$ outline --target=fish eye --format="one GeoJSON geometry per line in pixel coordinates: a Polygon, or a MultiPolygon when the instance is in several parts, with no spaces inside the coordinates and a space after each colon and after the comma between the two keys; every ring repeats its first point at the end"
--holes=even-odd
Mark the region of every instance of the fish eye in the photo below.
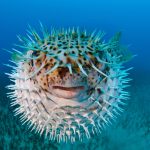
{"type": "Polygon", "coordinates": [[[39,56],[40,52],[38,51],[33,51],[32,55],[35,56],[39,56]]]}

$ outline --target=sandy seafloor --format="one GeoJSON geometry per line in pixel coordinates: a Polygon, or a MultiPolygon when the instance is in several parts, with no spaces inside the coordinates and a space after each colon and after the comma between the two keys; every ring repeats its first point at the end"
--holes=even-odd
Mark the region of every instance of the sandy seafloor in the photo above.
{"type": "Polygon", "coordinates": [[[10,101],[6,96],[6,92],[9,92],[4,88],[9,82],[5,75],[1,77],[1,84],[0,89],[1,93],[0,108],[0,150],[52,150],[63,149],[68,150],[66,149],[78,150],[82,149],[87,150],[149,150],[150,148],[150,80],[149,78],[150,76],[148,72],[135,71],[137,72],[135,74],[133,70],[130,75],[133,79],[130,86],[127,91],[130,91],[131,97],[129,101],[127,106],[125,106],[125,110],[123,114],[119,117],[115,123],[109,127],[108,126],[104,132],[100,135],[94,137],[88,141],[84,143],[68,144],[59,144],[46,140],[42,137],[40,137],[34,133],[29,132],[26,126],[22,126],[18,118],[13,116],[12,110],[9,105],[10,101]]]}

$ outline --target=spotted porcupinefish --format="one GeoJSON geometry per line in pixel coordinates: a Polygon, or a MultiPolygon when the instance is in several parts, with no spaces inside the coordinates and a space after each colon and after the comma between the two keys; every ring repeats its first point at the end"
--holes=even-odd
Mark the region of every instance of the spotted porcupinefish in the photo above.
{"type": "Polygon", "coordinates": [[[124,46],[120,45],[120,40],[121,32],[118,33],[107,42],[103,41],[104,32],[97,32],[87,33],[86,30],[79,30],[79,28],[65,29],[51,29],[50,33],[41,23],[42,34],[39,34],[34,30],[30,26],[26,37],[18,36],[19,41],[23,43],[18,46],[24,49],[24,51],[13,49],[12,53],[16,55],[18,59],[10,61],[16,66],[6,65],[13,68],[11,73],[7,73],[13,83],[7,87],[12,90],[8,95],[12,99],[11,106],[15,106],[15,115],[19,115],[22,123],[26,125],[33,130],[46,137],[59,142],[63,141],[64,142],[69,141],[74,142],[79,140],[90,139],[93,135],[101,133],[102,130],[114,120],[118,114],[123,111],[123,106],[129,97],[129,93],[124,90],[128,85],[130,78],[128,78],[128,72],[131,68],[124,70],[123,63],[129,60],[132,56],[124,46]]]}

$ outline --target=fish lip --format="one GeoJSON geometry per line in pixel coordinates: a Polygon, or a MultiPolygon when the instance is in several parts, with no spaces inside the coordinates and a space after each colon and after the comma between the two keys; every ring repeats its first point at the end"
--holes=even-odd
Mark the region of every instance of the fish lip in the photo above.
{"type": "Polygon", "coordinates": [[[83,86],[77,86],[71,87],[57,86],[53,86],[53,89],[57,89],[67,91],[71,91],[84,90],[86,88],[83,86]]]}
{"type": "Polygon", "coordinates": [[[51,91],[52,94],[57,97],[62,98],[73,101],[78,102],[79,102],[81,98],[85,97],[87,88],[86,86],[80,85],[76,86],[78,85],[74,86],[74,85],[67,86],[57,85],[53,85],[51,91]]]}

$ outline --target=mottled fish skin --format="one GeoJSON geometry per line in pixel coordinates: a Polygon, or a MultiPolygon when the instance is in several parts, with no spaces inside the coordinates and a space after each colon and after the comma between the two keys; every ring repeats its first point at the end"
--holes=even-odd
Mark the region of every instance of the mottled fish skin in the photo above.
{"type": "MultiPolygon", "coordinates": [[[[12,73],[8,74],[13,83],[7,87],[13,91],[8,93],[12,101],[11,106],[15,106],[15,115],[19,115],[22,123],[27,125],[32,130],[37,131],[40,135],[44,134],[46,138],[60,142],[64,142],[71,141],[69,142],[81,141],[92,138],[91,136],[99,134],[107,125],[111,124],[112,120],[116,119],[117,115],[123,112],[123,105],[125,105],[129,95],[124,89],[128,86],[129,78],[125,78],[128,76],[128,72],[131,68],[125,70],[122,64],[133,56],[120,45],[120,33],[117,33],[110,41],[106,42],[103,41],[104,32],[102,32],[87,34],[87,32],[72,28],[66,30],[62,29],[56,30],[52,28],[50,32],[41,25],[43,37],[30,27],[27,36],[22,38],[18,36],[19,40],[23,43],[20,47],[26,50],[23,52],[13,49],[19,59],[16,61],[12,61],[16,66],[12,67],[12,73]]],[[[6,65],[10,67],[12,65],[6,65]]]]}

